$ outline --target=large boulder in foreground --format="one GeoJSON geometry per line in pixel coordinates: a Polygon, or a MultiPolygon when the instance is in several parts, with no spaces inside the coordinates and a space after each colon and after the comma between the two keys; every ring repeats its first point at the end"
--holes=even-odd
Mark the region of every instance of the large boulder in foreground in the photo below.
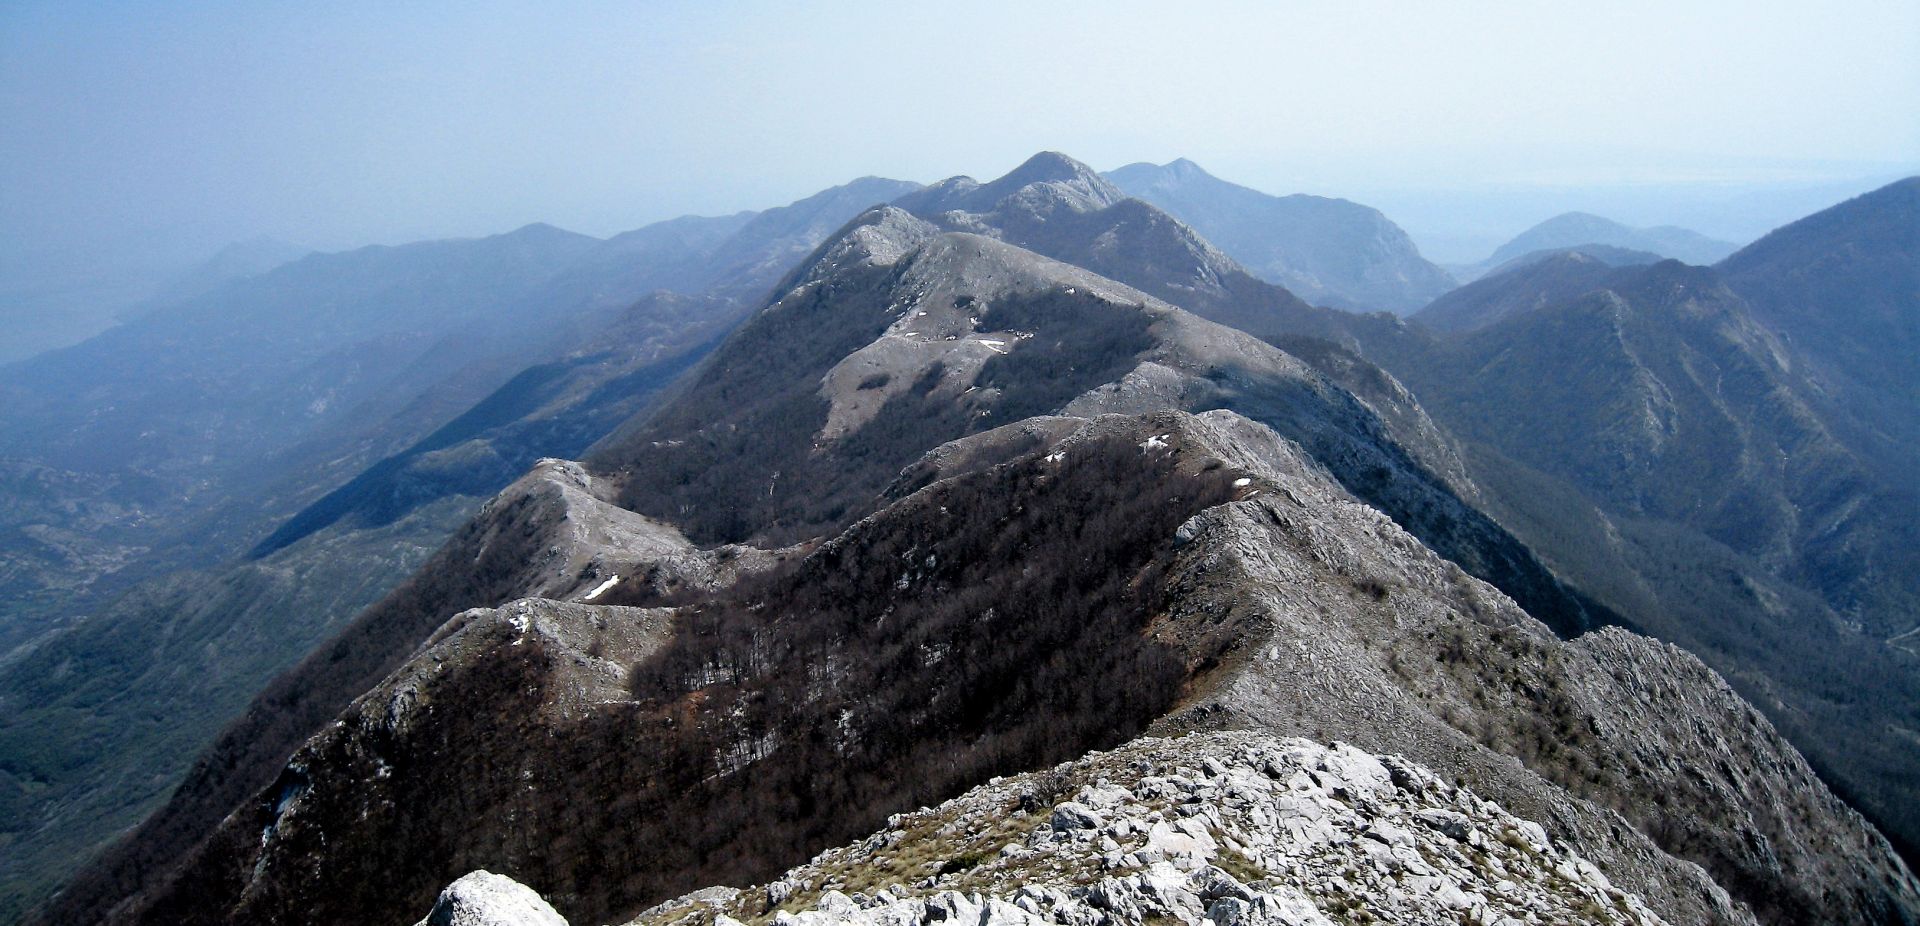
{"type": "Polygon", "coordinates": [[[567,922],[536,892],[508,877],[483,870],[477,870],[455,881],[440,894],[431,912],[414,926],[568,926],[567,922]]]}

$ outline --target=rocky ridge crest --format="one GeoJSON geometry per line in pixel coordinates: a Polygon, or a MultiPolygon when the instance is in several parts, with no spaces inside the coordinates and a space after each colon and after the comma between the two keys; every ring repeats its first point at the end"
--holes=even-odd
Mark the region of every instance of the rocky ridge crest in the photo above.
{"type": "Polygon", "coordinates": [[[1050,769],[992,781],[941,805],[891,817],[884,829],[848,846],[830,850],[762,886],[739,890],[711,888],[656,905],[626,926],[921,926],[950,921],[995,926],[1140,926],[1171,921],[1192,926],[1327,926],[1348,922],[1514,924],[1570,922],[1651,926],[1667,922],[1541,828],[1399,756],[1377,756],[1348,746],[1251,733],[1219,733],[1142,739],[1050,769]]]}

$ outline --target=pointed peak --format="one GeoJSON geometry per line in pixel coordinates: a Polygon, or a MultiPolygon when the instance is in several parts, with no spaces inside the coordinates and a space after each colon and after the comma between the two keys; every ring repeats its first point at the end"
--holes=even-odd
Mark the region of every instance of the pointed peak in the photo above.
{"type": "Polygon", "coordinates": [[[1058,152],[1045,151],[1031,157],[1010,172],[985,184],[964,176],[955,177],[895,199],[896,204],[917,215],[930,216],[952,211],[987,213],[1016,198],[1025,204],[1019,208],[1031,210],[1039,203],[1049,202],[1077,210],[1102,208],[1126,200],[1126,195],[1086,164],[1058,152]]]}
{"type": "Polygon", "coordinates": [[[1178,191],[1206,188],[1237,186],[1214,176],[1192,160],[1182,157],[1160,164],[1149,162],[1138,162],[1115,169],[1104,176],[1124,190],[1138,195],[1147,190],[1178,191]]]}
{"type": "Polygon", "coordinates": [[[534,222],[495,237],[505,240],[550,241],[595,240],[588,236],[566,230],[544,222],[534,222]]]}
{"type": "Polygon", "coordinates": [[[1581,211],[1568,211],[1543,220],[1522,233],[1587,234],[1596,235],[1629,234],[1634,230],[1621,223],[1603,216],[1581,211]]]}
{"type": "Polygon", "coordinates": [[[1066,182],[1094,177],[1098,174],[1085,164],[1059,152],[1043,151],[1032,156],[997,182],[1008,182],[1022,186],[1033,183],[1052,182],[1066,182]]]}
{"type": "Polygon", "coordinates": [[[1211,177],[1209,173],[1192,160],[1182,157],[1167,163],[1164,167],[1168,172],[1180,178],[1211,177]]]}

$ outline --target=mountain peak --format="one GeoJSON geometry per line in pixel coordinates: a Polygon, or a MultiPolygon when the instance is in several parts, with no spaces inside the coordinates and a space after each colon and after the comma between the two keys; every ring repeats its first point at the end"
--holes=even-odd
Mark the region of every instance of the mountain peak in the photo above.
{"type": "Polygon", "coordinates": [[[1014,197],[1024,195],[1030,208],[1043,201],[1077,210],[1099,209],[1125,200],[1127,196],[1090,166],[1058,152],[1044,151],[1031,157],[1010,172],[985,184],[964,176],[952,178],[894,200],[895,204],[917,215],[931,216],[953,211],[980,213],[992,212],[1014,197]]]}
{"type": "Polygon", "coordinates": [[[1647,252],[1696,264],[1712,264],[1735,251],[1736,245],[1716,240],[1687,229],[1671,226],[1640,228],[1586,212],[1570,211],[1549,218],[1531,227],[1497,249],[1482,266],[1485,271],[1537,251],[1571,248],[1589,245],[1601,245],[1647,252]]]}
{"type": "Polygon", "coordinates": [[[1540,225],[1569,224],[1592,224],[1610,226],[1618,226],[1622,224],[1597,214],[1576,210],[1572,210],[1557,215],[1540,223],[1540,225]]]}
{"type": "Polygon", "coordinates": [[[1162,187],[1170,189],[1193,184],[1210,184],[1220,186],[1233,186],[1213,176],[1192,160],[1185,158],[1178,158],[1163,164],[1142,161],[1125,165],[1105,174],[1106,178],[1122,188],[1138,195],[1140,189],[1152,186],[1162,187]]]}
{"type": "Polygon", "coordinates": [[[1163,166],[1164,170],[1182,179],[1212,177],[1209,173],[1192,160],[1182,157],[1174,160],[1163,166]]]}
{"type": "Polygon", "coordinates": [[[1034,155],[996,182],[1024,186],[1034,183],[1055,182],[1069,182],[1098,177],[1097,172],[1083,163],[1057,151],[1043,151],[1034,155]]]}
{"type": "Polygon", "coordinates": [[[568,242],[588,242],[598,240],[590,236],[566,230],[545,222],[534,222],[497,236],[501,240],[515,241],[568,242]]]}

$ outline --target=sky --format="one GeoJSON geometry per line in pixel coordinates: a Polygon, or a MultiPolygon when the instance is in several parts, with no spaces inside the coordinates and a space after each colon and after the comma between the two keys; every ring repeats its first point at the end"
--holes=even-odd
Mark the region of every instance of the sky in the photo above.
{"type": "Polygon", "coordinates": [[[321,250],[504,231],[535,220],[601,236],[684,213],[717,214],[781,204],[863,174],[929,181],[956,174],[998,175],[1039,149],[1061,150],[1101,169],[1186,156],[1227,178],[1274,193],[1309,192],[1367,201],[1403,223],[1436,259],[1465,261],[1532,223],[1569,208],[1608,209],[1631,224],[1690,223],[1711,234],[1751,237],[1802,213],[1920,168],[1920,2],[1564,2],[982,3],[108,3],[0,1],[0,294],[37,278],[103,280],[126,268],[177,266],[239,239],[267,235],[321,250]]]}

